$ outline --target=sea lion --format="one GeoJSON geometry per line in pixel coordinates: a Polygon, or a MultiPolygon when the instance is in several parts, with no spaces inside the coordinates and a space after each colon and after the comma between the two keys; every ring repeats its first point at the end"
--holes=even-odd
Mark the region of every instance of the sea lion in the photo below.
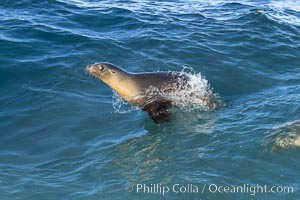
{"type": "MultiPolygon", "coordinates": [[[[110,63],[95,63],[97,64],[88,65],[86,69],[93,76],[101,80],[115,91],[124,99],[135,106],[142,108],[142,110],[148,112],[149,116],[153,119],[155,123],[160,123],[171,120],[171,113],[170,108],[176,106],[168,96],[168,95],[182,89],[188,89],[188,85],[186,84],[189,80],[189,77],[181,73],[175,72],[157,72],[135,73],[130,73],[110,63]]],[[[209,108],[214,109],[214,104],[210,102],[207,97],[203,97],[209,108]]]]}
{"type": "Polygon", "coordinates": [[[300,146],[300,120],[295,120],[297,121],[290,122],[283,125],[277,128],[276,130],[271,134],[276,136],[274,142],[275,143],[273,149],[273,150],[284,149],[290,149],[299,148],[300,146]]]}
{"type": "Polygon", "coordinates": [[[300,120],[296,120],[294,121],[288,122],[280,125],[269,131],[269,132],[264,139],[262,146],[264,146],[266,150],[269,150],[273,152],[288,149],[296,149],[300,148],[300,120]]]}

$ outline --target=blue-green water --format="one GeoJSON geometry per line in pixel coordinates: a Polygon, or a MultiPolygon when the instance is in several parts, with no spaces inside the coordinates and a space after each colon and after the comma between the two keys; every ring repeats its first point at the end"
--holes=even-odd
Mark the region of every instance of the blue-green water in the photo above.
{"type": "Polygon", "coordinates": [[[300,107],[300,1],[294,1],[167,1],[146,1],[44,0],[20,0],[16,1],[1,0],[0,8],[0,199],[193,199],[300,199],[300,149],[287,149],[272,152],[273,143],[266,140],[275,128],[299,119],[300,107]],[[84,70],[87,64],[104,61],[114,63],[131,72],[180,70],[186,65],[203,74],[214,89],[228,105],[224,108],[212,112],[195,110],[191,112],[176,111],[171,122],[156,126],[143,111],[118,112],[113,108],[112,90],[99,81],[87,75],[84,70]],[[258,185],[275,186],[293,186],[293,192],[270,193],[262,192],[254,195],[249,192],[239,193],[214,192],[214,184],[220,186],[258,185]],[[170,191],[164,195],[158,192],[138,190],[139,184],[158,184],[162,187],[169,187],[170,191]],[[184,185],[191,184],[199,188],[199,192],[174,192],[171,187],[177,184],[184,185]]]}

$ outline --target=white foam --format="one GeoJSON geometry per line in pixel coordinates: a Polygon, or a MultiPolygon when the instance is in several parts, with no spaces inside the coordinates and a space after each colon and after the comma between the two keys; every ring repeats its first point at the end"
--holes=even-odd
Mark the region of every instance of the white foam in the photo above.
{"type": "Polygon", "coordinates": [[[214,110],[223,106],[223,102],[218,94],[214,93],[207,79],[200,73],[196,73],[193,68],[184,67],[180,73],[180,74],[188,77],[189,79],[186,83],[184,79],[180,79],[179,84],[180,89],[167,94],[163,94],[166,98],[172,100],[176,107],[180,108],[180,109],[185,111],[200,110],[208,111],[209,110],[214,110]]]}
{"type": "Polygon", "coordinates": [[[113,107],[116,113],[120,113],[124,114],[125,113],[129,113],[133,111],[133,110],[137,110],[138,108],[129,103],[122,98],[115,92],[113,92],[113,97],[112,95],[113,101],[113,107]]]}
{"type": "Polygon", "coordinates": [[[62,3],[66,3],[70,5],[74,5],[78,7],[93,8],[97,8],[101,7],[101,2],[89,2],[82,0],[55,0],[62,3]]]}

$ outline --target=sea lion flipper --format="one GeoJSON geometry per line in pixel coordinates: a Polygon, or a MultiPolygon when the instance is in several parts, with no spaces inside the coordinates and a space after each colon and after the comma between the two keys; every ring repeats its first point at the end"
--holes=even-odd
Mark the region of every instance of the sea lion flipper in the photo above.
{"type": "Polygon", "coordinates": [[[150,103],[146,104],[143,108],[144,111],[148,112],[149,116],[152,118],[155,123],[159,124],[171,120],[171,111],[168,109],[172,107],[172,101],[163,99],[158,99],[156,100],[155,100],[150,103]]]}

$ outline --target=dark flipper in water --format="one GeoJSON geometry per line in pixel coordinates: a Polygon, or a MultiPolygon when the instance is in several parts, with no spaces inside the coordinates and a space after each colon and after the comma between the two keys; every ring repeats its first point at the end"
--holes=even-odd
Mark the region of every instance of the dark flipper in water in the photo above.
{"type": "Polygon", "coordinates": [[[150,103],[146,104],[143,108],[144,111],[148,112],[149,116],[153,119],[155,123],[159,124],[165,122],[167,122],[171,120],[171,111],[169,110],[172,106],[172,101],[164,99],[157,99],[159,100],[155,100],[150,103]]]}

